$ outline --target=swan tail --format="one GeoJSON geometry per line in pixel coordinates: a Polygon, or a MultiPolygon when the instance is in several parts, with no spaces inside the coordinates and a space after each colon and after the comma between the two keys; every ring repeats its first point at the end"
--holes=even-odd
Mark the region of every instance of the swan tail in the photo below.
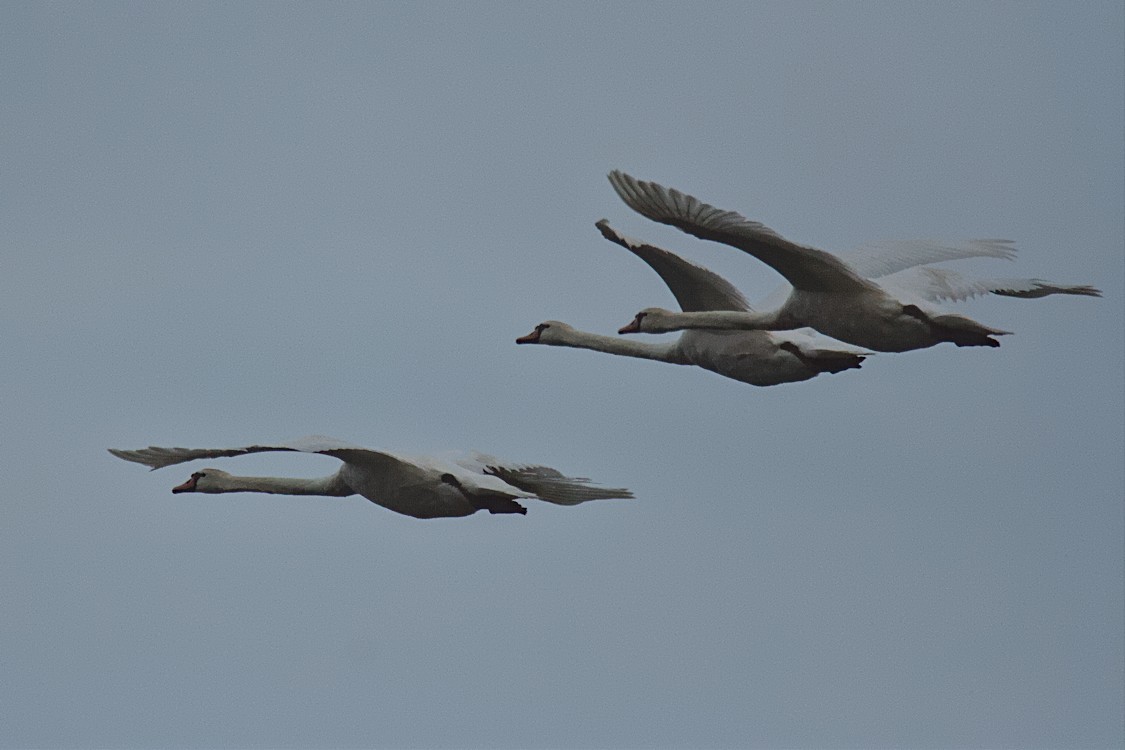
{"type": "Polygon", "coordinates": [[[870,353],[866,352],[824,349],[802,350],[800,346],[792,342],[784,342],[779,345],[780,349],[790,352],[804,363],[808,367],[818,373],[834,374],[851,369],[859,369],[862,363],[870,353]]]}
{"type": "Polygon", "coordinates": [[[514,514],[527,515],[527,509],[523,506],[511,499],[505,499],[501,501],[491,501],[484,507],[492,514],[514,514]]]}
{"type": "Polygon", "coordinates": [[[989,327],[963,316],[950,314],[931,317],[930,322],[936,335],[942,340],[951,342],[959,347],[978,346],[999,347],[1001,343],[992,336],[1010,335],[1011,332],[989,327]]]}
{"type": "Polygon", "coordinates": [[[475,489],[469,490],[453,473],[445,473],[440,476],[441,481],[456,488],[469,503],[477,510],[487,510],[492,514],[517,514],[526,515],[528,510],[517,502],[514,495],[504,492],[475,489]]]}
{"type": "Polygon", "coordinates": [[[822,373],[834,374],[851,369],[859,369],[866,356],[864,355],[851,353],[831,352],[811,358],[811,364],[822,373]]]}

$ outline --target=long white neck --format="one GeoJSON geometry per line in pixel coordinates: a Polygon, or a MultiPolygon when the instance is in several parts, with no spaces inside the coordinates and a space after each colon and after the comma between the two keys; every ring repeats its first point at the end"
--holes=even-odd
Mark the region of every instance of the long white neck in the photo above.
{"type": "Polygon", "coordinates": [[[211,491],[223,493],[230,492],[253,492],[289,495],[345,496],[356,494],[341,481],[337,474],[316,478],[250,477],[227,475],[218,483],[212,484],[211,491]]]}
{"type": "Polygon", "coordinates": [[[678,349],[678,342],[660,343],[653,343],[598,334],[575,330],[569,330],[544,343],[550,345],[571,347],[596,351],[623,356],[653,360],[677,364],[689,364],[678,349]]]}
{"type": "Polygon", "coordinates": [[[765,312],[751,311],[709,311],[669,313],[665,319],[677,329],[745,330],[784,330],[796,327],[783,320],[779,313],[779,308],[765,312]]]}

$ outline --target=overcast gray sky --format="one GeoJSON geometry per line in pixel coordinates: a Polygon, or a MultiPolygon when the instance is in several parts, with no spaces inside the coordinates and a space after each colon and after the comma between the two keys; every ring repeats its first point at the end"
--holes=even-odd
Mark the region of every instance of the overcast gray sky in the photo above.
{"type": "MultiPolygon", "coordinates": [[[[1125,143],[1125,10],[1120,2],[1054,3],[335,3],[6,3],[0,11],[0,424],[3,522],[0,526],[0,746],[12,747],[1120,747],[1124,742],[1123,495],[1125,491],[1125,143]],[[754,259],[642,219],[617,200],[604,175],[618,167],[760,220],[793,240],[836,251],[873,239],[1003,237],[1018,242],[1019,260],[968,263],[969,271],[1100,285],[1105,298],[982,299],[959,309],[1014,334],[998,350],[938,348],[870,358],[862,370],[759,389],[698,370],[572,350],[516,346],[513,340],[547,318],[610,334],[642,307],[675,303],[655,273],[594,230],[597,218],[723,273],[755,300],[781,279],[754,259]],[[633,488],[638,499],[560,508],[532,501],[527,517],[487,516],[425,522],[396,515],[360,499],[170,495],[198,464],[150,473],[109,456],[106,447],[243,445],[312,433],[409,453],[474,448],[633,488]]],[[[321,456],[270,455],[217,462],[237,474],[326,475],[337,463],[321,456]]]]}

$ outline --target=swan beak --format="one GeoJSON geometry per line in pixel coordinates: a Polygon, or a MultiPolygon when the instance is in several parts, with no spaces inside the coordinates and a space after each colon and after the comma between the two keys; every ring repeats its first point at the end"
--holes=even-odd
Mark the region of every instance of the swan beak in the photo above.
{"type": "Polygon", "coordinates": [[[639,314],[633,321],[618,330],[618,334],[641,333],[641,316],[639,314]]]}
{"type": "Polygon", "coordinates": [[[515,343],[520,344],[532,344],[539,343],[541,330],[537,329],[530,333],[515,340],[515,343]]]}
{"type": "Polygon", "coordinates": [[[177,486],[172,489],[172,494],[195,491],[198,478],[199,477],[193,476],[182,484],[177,486]]]}

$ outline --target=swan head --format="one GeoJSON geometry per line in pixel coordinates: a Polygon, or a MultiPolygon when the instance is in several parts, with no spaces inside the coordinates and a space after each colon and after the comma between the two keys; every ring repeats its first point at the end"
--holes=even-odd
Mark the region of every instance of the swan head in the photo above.
{"type": "Polygon", "coordinates": [[[187,492],[197,492],[215,494],[225,492],[231,475],[223,470],[208,468],[193,473],[187,481],[173,488],[172,493],[177,494],[187,492]]]}
{"type": "Polygon", "coordinates": [[[663,308],[647,308],[637,313],[630,323],[619,329],[618,334],[637,333],[665,333],[680,330],[670,319],[676,314],[663,308]]]}
{"type": "Polygon", "coordinates": [[[539,324],[528,334],[516,339],[516,344],[546,344],[557,343],[564,339],[567,333],[574,330],[570,325],[558,321],[550,320],[539,324]]]}

